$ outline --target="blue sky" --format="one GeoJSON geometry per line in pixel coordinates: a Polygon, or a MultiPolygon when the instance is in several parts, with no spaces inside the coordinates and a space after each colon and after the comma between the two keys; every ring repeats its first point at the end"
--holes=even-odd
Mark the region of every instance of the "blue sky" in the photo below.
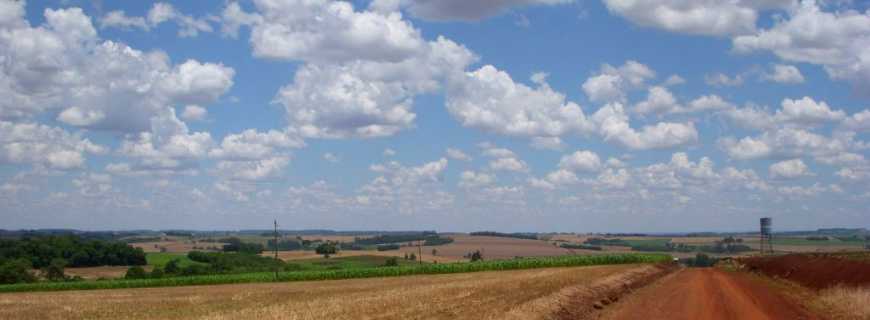
{"type": "Polygon", "coordinates": [[[158,229],[163,228],[226,229],[266,228],[274,217],[286,228],[548,231],[646,231],[753,230],[760,216],[772,216],[781,229],[869,225],[870,147],[870,10],[860,1],[505,0],[484,2],[403,0],[345,1],[199,1],[195,2],[23,1],[1,0],[0,10],[0,109],[0,228],[158,229]]]}

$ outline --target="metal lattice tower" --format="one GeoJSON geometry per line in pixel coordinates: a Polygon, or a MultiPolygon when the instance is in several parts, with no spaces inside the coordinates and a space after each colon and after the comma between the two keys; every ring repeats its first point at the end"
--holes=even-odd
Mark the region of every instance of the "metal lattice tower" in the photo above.
{"type": "Polygon", "coordinates": [[[768,217],[760,218],[760,250],[761,254],[773,254],[772,235],[772,218],[768,217]]]}

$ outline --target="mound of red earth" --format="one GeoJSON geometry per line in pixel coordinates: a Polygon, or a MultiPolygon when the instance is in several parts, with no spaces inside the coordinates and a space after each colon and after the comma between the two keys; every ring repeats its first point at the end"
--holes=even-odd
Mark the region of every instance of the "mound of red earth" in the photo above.
{"type": "Polygon", "coordinates": [[[853,260],[829,254],[789,254],[789,255],[765,257],[752,257],[740,259],[740,263],[744,265],[748,270],[762,273],[769,276],[790,280],[811,288],[820,289],[838,285],[855,286],[865,286],[870,285],[870,262],[853,260]]]}

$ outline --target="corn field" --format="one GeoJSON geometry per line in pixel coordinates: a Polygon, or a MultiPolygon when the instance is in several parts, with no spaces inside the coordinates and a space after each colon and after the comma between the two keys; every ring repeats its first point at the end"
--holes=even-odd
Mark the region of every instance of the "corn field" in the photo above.
{"type": "Polygon", "coordinates": [[[134,280],[113,280],[70,282],[46,282],[8,285],[0,285],[0,292],[17,292],[110,289],[160,287],[272,282],[331,280],[360,278],[387,277],[414,275],[442,274],[543,268],[642,263],[653,263],[671,261],[671,256],[660,254],[622,254],[618,255],[596,255],[520,258],[509,260],[503,260],[434,264],[427,264],[412,266],[366,268],[320,271],[279,272],[276,279],[275,273],[263,273],[229,274],[134,280]]]}

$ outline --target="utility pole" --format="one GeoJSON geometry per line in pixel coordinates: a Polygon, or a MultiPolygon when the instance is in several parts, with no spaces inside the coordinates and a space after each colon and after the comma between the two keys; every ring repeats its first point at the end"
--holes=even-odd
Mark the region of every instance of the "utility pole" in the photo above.
{"type": "MultiPolygon", "coordinates": [[[[274,258],[277,262],[278,258],[278,236],[277,225],[277,221],[275,218],[274,223],[274,241],[273,245],[274,253],[274,258]]],[[[278,274],[277,265],[276,263],[275,272],[275,279],[277,282],[278,278],[278,274]]]]}
{"type": "Polygon", "coordinates": [[[422,246],[423,240],[419,240],[421,241],[418,241],[418,258],[419,264],[422,264],[422,246]]]}

